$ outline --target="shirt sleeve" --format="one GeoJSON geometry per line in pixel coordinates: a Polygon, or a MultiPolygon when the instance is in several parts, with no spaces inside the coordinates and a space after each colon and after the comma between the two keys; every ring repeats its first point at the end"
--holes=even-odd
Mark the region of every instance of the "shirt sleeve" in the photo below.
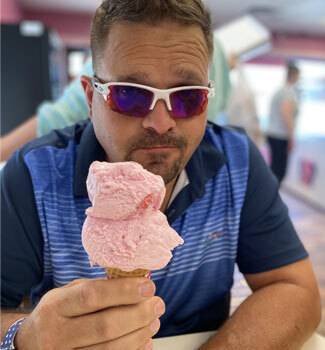
{"type": "MultiPolygon", "coordinates": [[[[74,124],[82,120],[86,120],[88,117],[88,108],[84,92],[80,81],[80,77],[78,77],[69,84],[65,89],[61,97],[54,102],[48,101],[45,102],[40,105],[37,111],[37,132],[38,136],[44,135],[55,129],[60,129],[74,124]]],[[[81,74],[82,75],[93,75],[91,58],[86,63],[81,74]]]]}
{"type": "Polygon", "coordinates": [[[284,101],[293,102],[293,104],[296,100],[295,94],[292,89],[287,88],[283,90],[283,93],[281,97],[281,102],[286,102],[284,101]]]}
{"type": "Polygon", "coordinates": [[[215,94],[214,98],[209,99],[208,108],[208,120],[214,122],[218,121],[219,114],[224,110],[227,104],[231,88],[230,77],[229,72],[229,68],[225,54],[218,39],[215,36],[214,41],[214,50],[212,59],[211,64],[209,68],[209,79],[214,82],[215,91],[219,92],[215,94]]]}
{"type": "Polygon", "coordinates": [[[40,224],[37,212],[30,175],[24,163],[20,153],[16,152],[8,162],[1,172],[1,283],[1,308],[15,308],[20,305],[23,297],[29,296],[33,287],[40,283],[42,276],[42,259],[43,242],[40,224]]]}
{"type": "Polygon", "coordinates": [[[289,217],[288,211],[279,194],[277,181],[254,144],[250,140],[250,167],[246,194],[241,214],[237,261],[240,271],[245,274],[259,273],[281,267],[290,264],[307,257],[308,255],[297,234],[289,217]]]}

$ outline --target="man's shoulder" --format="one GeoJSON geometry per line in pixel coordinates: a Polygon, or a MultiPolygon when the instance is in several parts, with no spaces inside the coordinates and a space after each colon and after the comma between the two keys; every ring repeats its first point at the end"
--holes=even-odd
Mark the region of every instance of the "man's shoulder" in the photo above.
{"type": "Polygon", "coordinates": [[[67,155],[70,160],[72,155],[70,155],[72,147],[67,147],[73,143],[77,146],[80,142],[81,137],[88,124],[86,121],[63,129],[55,130],[48,134],[32,141],[28,143],[20,149],[15,152],[7,162],[3,169],[1,176],[2,180],[11,181],[10,179],[21,179],[24,177],[30,178],[30,169],[37,167],[43,167],[46,162],[52,162],[54,159],[53,155],[58,151],[62,151],[61,155],[67,155]]]}
{"type": "Polygon", "coordinates": [[[35,150],[40,149],[47,147],[51,147],[59,149],[64,149],[72,142],[79,145],[82,134],[89,123],[88,121],[84,121],[62,129],[57,129],[52,131],[48,134],[38,138],[26,144],[19,152],[22,157],[24,157],[31,152],[35,150]]]}
{"type": "Polygon", "coordinates": [[[218,137],[223,137],[221,136],[225,134],[242,135],[246,135],[245,129],[241,127],[232,125],[222,125],[216,124],[210,121],[208,121],[207,126],[207,130],[211,130],[215,136],[216,135],[218,137]]]}
{"type": "Polygon", "coordinates": [[[247,147],[248,137],[246,132],[243,128],[236,126],[228,125],[222,126],[209,122],[207,126],[206,133],[206,137],[209,138],[213,145],[217,148],[219,152],[226,153],[224,152],[231,151],[235,147],[241,146],[245,148],[247,147]]]}
{"type": "Polygon", "coordinates": [[[211,168],[215,168],[214,174],[219,174],[218,168],[222,165],[227,164],[227,169],[230,171],[237,171],[241,169],[247,169],[249,161],[250,147],[250,141],[244,129],[230,126],[222,126],[211,123],[207,125],[206,133],[203,141],[200,146],[201,154],[204,163],[210,164],[211,168]],[[212,165],[216,163],[216,166],[212,165]]]}

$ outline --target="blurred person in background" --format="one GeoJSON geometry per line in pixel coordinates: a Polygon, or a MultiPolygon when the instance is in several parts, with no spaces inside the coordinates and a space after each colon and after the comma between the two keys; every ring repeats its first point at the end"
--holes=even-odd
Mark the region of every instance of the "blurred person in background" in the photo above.
{"type": "MultiPolygon", "coordinates": [[[[67,127],[80,121],[88,119],[88,108],[84,92],[80,81],[80,77],[76,77],[65,89],[61,97],[55,101],[44,101],[37,109],[36,114],[7,134],[0,138],[0,161],[6,161],[14,151],[33,139],[47,134],[53,130],[67,127]]],[[[210,79],[214,81],[215,88],[218,93],[208,106],[208,119],[213,122],[217,121],[219,113],[224,110],[229,95],[230,85],[229,71],[227,61],[221,46],[217,39],[214,37],[214,49],[213,58],[210,65],[209,72],[210,79]]],[[[90,57],[81,71],[81,75],[93,76],[92,61],[90,57]]]]}
{"type": "Polygon", "coordinates": [[[269,117],[267,129],[267,139],[271,155],[271,168],[274,174],[277,178],[280,185],[283,180],[286,173],[289,154],[294,145],[294,131],[296,122],[296,118],[298,114],[299,98],[296,86],[299,80],[300,75],[300,71],[296,65],[292,63],[287,63],[287,72],[285,85],[275,92],[271,100],[269,117]]]}
{"type": "Polygon", "coordinates": [[[232,71],[231,73],[232,81],[232,86],[225,112],[226,120],[227,124],[244,128],[248,135],[259,148],[263,145],[264,141],[263,134],[261,130],[257,113],[255,98],[254,93],[245,76],[243,69],[237,56],[231,55],[229,58],[229,66],[232,71]]]}

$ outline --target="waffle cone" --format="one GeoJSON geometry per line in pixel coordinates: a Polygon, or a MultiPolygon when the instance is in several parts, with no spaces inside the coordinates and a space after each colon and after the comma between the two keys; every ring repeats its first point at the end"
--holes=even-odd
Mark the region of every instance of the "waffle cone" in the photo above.
{"type": "Polygon", "coordinates": [[[148,277],[150,276],[150,272],[149,270],[141,269],[137,269],[129,272],[121,270],[117,268],[107,268],[106,271],[107,276],[112,279],[116,278],[133,277],[148,277]]]}

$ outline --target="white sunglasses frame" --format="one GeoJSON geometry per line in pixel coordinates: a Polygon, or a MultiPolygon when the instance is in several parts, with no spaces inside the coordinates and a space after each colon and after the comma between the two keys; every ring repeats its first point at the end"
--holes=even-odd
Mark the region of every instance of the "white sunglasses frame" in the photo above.
{"type": "Polygon", "coordinates": [[[153,110],[158,100],[164,100],[169,111],[172,111],[170,100],[170,94],[178,91],[196,89],[207,90],[208,92],[207,98],[211,98],[215,96],[214,82],[209,80],[209,86],[183,86],[174,88],[166,89],[161,89],[155,88],[145,85],[133,83],[125,82],[115,82],[101,83],[93,77],[92,82],[94,89],[102,95],[105,101],[107,101],[110,93],[109,87],[113,85],[126,86],[136,87],[144,89],[152,92],[154,97],[149,110],[153,110]]]}

